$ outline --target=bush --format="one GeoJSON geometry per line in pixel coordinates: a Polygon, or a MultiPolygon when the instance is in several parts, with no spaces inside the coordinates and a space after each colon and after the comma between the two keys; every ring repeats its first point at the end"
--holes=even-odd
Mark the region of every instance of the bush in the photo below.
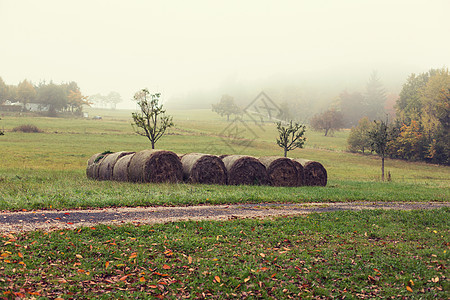
{"type": "Polygon", "coordinates": [[[44,132],[38,128],[34,125],[30,124],[26,124],[13,128],[12,131],[15,132],[33,133],[39,133],[44,132]]]}

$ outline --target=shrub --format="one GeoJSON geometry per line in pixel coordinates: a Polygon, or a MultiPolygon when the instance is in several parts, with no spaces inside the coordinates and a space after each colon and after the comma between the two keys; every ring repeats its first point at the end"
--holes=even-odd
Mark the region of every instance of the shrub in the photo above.
{"type": "Polygon", "coordinates": [[[31,124],[24,124],[26,125],[21,125],[16,127],[12,129],[13,132],[17,132],[32,133],[39,133],[44,132],[36,126],[31,124]]]}

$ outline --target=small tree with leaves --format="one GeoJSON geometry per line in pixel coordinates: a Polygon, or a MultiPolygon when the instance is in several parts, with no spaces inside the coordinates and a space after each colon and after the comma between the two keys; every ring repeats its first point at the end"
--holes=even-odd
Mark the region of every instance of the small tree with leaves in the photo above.
{"type": "Polygon", "coordinates": [[[282,126],[282,122],[277,122],[277,129],[280,137],[276,139],[278,146],[284,149],[284,157],[287,157],[287,152],[294,149],[298,148],[302,148],[306,139],[304,136],[306,126],[298,123],[293,123],[291,119],[288,126],[282,126]]]}
{"type": "Polygon", "coordinates": [[[334,131],[343,128],[343,117],[342,113],[333,109],[329,109],[322,113],[314,115],[310,120],[310,124],[313,129],[317,131],[324,131],[324,136],[327,136],[329,132],[331,135],[334,131]]]}
{"type": "Polygon", "coordinates": [[[353,126],[347,140],[348,145],[348,149],[352,152],[362,151],[363,155],[366,150],[370,149],[371,141],[369,135],[369,131],[373,128],[373,123],[369,121],[368,117],[362,117],[358,122],[358,126],[353,126]]]}
{"type": "Polygon", "coordinates": [[[386,154],[388,143],[390,140],[389,128],[388,127],[387,122],[381,121],[374,121],[374,125],[373,129],[369,131],[369,136],[371,144],[371,148],[380,156],[382,160],[381,173],[381,178],[384,182],[384,162],[386,154]]]}
{"type": "Polygon", "coordinates": [[[143,89],[134,95],[134,100],[136,100],[140,108],[140,112],[132,113],[133,122],[132,126],[137,134],[147,137],[150,141],[153,149],[155,149],[155,144],[165,133],[166,129],[173,126],[172,117],[165,115],[165,110],[160,102],[160,93],[151,94],[147,89],[143,89]]]}
{"type": "Polygon", "coordinates": [[[227,115],[227,121],[229,121],[230,115],[234,115],[233,114],[237,115],[242,114],[242,111],[240,107],[235,103],[234,98],[228,95],[223,95],[221,99],[217,104],[213,104],[212,107],[212,111],[217,113],[221,116],[227,115]]]}

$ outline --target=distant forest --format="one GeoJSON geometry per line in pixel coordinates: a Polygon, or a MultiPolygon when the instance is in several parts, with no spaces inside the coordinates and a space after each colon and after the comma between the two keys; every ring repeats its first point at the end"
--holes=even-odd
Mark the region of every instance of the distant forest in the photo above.
{"type": "Polygon", "coordinates": [[[83,106],[90,106],[92,103],[99,107],[115,109],[117,103],[122,101],[120,94],[116,92],[111,92],[107,95],[96,94],[89,97],[82,95],[81,91],[77,83],[73,81],[68,83],[56,84],[52,82],[48,83],[42,82],[36,85],[26,79],[22,81],[17,85],[6,85],[0,76],[0,110],[7,111],[28,111],[44,113],[49,116],[55,116],[62,113],[77,116],[83,115],[83,106]]]}

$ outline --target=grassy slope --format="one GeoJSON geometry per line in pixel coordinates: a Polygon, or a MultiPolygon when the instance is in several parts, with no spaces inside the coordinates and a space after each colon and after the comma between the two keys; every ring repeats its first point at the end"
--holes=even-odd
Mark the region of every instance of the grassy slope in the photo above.
{"type": "MultiPolygon", "coordinates": [[[[5,136],[0,137],[0,144],[3,155],[0,167],[0,209],[89,207],[150,205],[183,205],[207,203],[265,202],[346,201],[362,200],[375,201],[448,201],[450,197],[449,186],[450,172],[448,167],[394,160],[386,160],[386,169],[391,173],[393,181],[388,183],[378,182],[380,162],[377,156],[344,153],[347,132],[339,132],[333,137],[324,137],[319,133],[308,131],[306,148],[289,152],[290,157],[301,157],[320,161],[327,168],[330,184],[325,188],[302,187],[298,188],[247,187],[247,188],[192,185],[141,185],[111,182],[98,182],[87,180],[84,174],[87,159],[93,154],[107,150],[115,151],[128,150],[138,151],[149,147],[149,143],[145,138],[132,133],[129,118],[130,113],[125,111],[93,111],[91,115],[103,114],[103,120],[15,117],[7,116],[2,120],[7,132],[5,136]],[[32,134],[9,132],[13,127],[31,122],[45,131],[44,133],[32,134]]],[[[257,126],[247,121],[248,128],[241,124],[240,136],[249,138],[251,142],[248,147],[239,146],[240,140],[231,140],[224,138],[229,123],[209,111],[197,110],[191,111],[174,112],[174,119],[177,125],[157,144],[159,148],[172,150],[178,153],[207,152],[216,154],[233,153],[229,145],[238,153],[260,156],[281,154],[281,150],[275,143],[276,130],[273,124],[257,126]]]]}
{"type": "MultiPolygon", "coordinates": [[[[31,232],[13,236],[6,234],[2,237],[0,251],[0,291],[3,297],[124,298],[179,298],[186,295],[192,298],[286,298],[401,297],[427,299],[448,298],[448,271],[449,210],[442,209],[433,211],[391,212],[376,211],[324,213],[307,216],[260,220],[235,220],[228,222],[184,222],[145,226],[102,226],[47,233],[31,232]]],[[[335,137],[324,137],[309,130],[307,149],[291,151],[290,156],[319,160],[326,166],[330,178],[328,187],[275,188],[190,185],[155,185],[90,181],[84,175],[86,160],[95,152],[145,149],[149,144],[144,138],[130,134],[129,113],[97,111],[90,115],[104,115],[102,121],[37,118],[5,117],[2,124],[8,133],[0,138],[3,158],[0,163],[0,209],[18,209],[129,205],[184,205],[210,203],[290,201],[290,202],[368,200],[393,201],[449,201],[449,167],[388,160],[385,164],[392,174],[393,182],[379,183],[379,161],[376,157],[343,153],[347,132],[337,133],[335,137]],[[14,126],[32,123],[45,130],[44,134],[22,134],[9,132],[14,126]]],[[[174,112],[177,128],[171,130],[172,135],[163,138],[157,146],[180,153],[205,150],[206,145],[213,145],[217,155],[230,150],[218,136],[228,124],[209,111],[174,112]]],[[[237,147],[240,152],[257,156],[279,154],[281,150],[274,144],[275,132],[271,125],[262,128],[252,127],[258,136],[247,149],[237,147]]]]}

